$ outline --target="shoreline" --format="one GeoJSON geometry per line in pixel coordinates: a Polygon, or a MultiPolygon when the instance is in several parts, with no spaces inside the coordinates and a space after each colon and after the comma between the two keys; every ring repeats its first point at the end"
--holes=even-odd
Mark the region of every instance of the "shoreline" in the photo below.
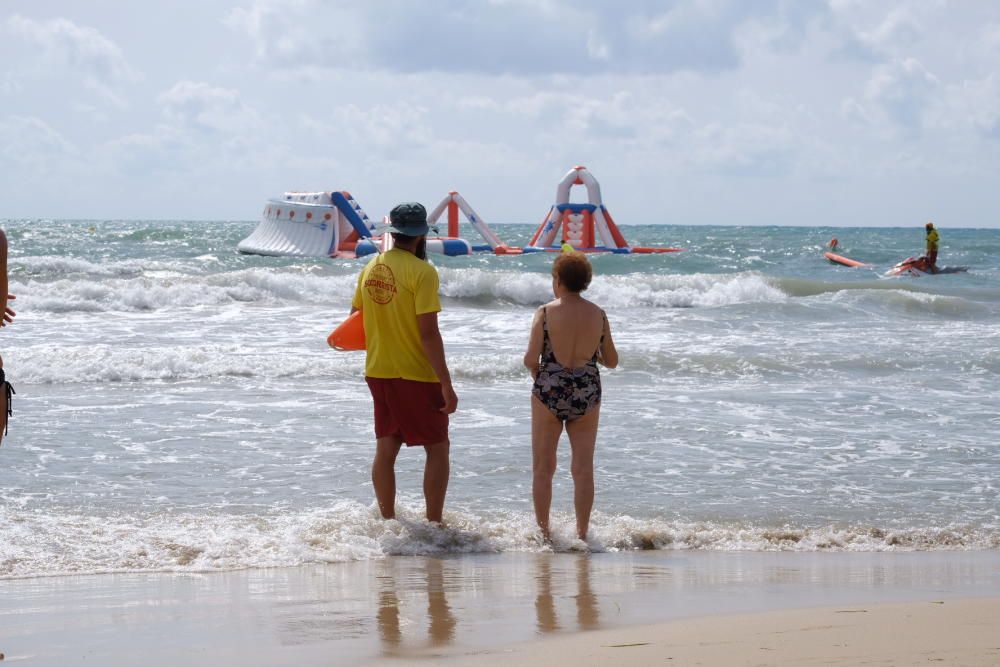
{"type": "MultiPolygon", "coordinates": [[[[868,606],[884,607],[890,635],[895,622],[939,601],[927,622],[961,639],[967,616],[951,619],[952,609],[986,604],[991,618],[1000,619],[1000,551],[975,552],[837,553],[704,553],[648,552],[607,554],[508,554],[435,557],[409,556],[315,566],[205,573],[84,575],[0,581],[0,650],[7,662],[40,665],[100,661],[102,665],[166,665],[180,660],[192,665],[395,664],[444,660],[448,664],[561,664],[556,660],[572,653],[576,664],[648,664],[652,652],[675,651],[678,665],[711,654],[708,664],[726,664],[726,657],[697,637],[740,626],[738,646],[749,647],[771,624],[791,637],[813,637],[813,626],[852,627],[843,613],[831,624],[828,611],[865,605],[865,621],[883,616],[868,606]],[[611,656],[602,646],[623,645],[611,656]]],[[[792,660],[815,648],[789,639],[792,660]]]]}

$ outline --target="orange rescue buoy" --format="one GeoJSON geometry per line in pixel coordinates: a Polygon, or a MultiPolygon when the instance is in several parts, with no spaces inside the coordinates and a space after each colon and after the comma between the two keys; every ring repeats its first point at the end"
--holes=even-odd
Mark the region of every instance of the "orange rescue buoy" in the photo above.
{"type": "Polygon", "coordinates": [[[328,345],[337,351],[358,351],[366,349],[365,333],[363,323],[362,311],[358,310],[353,313],[330,333],[327,339],[328,345]]]}

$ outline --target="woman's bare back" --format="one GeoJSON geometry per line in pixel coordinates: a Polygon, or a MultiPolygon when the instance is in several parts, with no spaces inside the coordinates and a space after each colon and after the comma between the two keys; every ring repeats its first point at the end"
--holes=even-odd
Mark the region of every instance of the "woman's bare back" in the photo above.
{"type": "Polygon", "coordinates": [[[566,368],[580,367],[592,359],[600,344],[605,325],[603,311],[596,305],[582,298],[565,298],[553,300],[545,306],[547,325],[552,349],[557,361],[566,368]]]}

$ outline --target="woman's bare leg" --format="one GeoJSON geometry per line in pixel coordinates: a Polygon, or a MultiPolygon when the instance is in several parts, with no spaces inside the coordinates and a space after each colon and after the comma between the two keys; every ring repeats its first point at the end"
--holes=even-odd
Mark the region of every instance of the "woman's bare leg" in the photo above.
{"type": "Polygon", "coordinates": [[[550,539],[549,519],[552,491],[552,481],[556,467],[558,442],[562,432],[563,423],[558,419],[533,395],[531,400],[532,404],[532,438],[533,472],[532,490],[534,507],[537,523],[545,539],[550,539]]]}
{"type": "Polygon", "coordinates": [[[566,430],[569,437],[572,454],[571,470],[574,482],[574,500],[578,537],[582,540],[586,540],[594,498],[594,478],[593,467],[596,439],[599,421],[599,404],[580,417],[566,422],[566,430]]]}

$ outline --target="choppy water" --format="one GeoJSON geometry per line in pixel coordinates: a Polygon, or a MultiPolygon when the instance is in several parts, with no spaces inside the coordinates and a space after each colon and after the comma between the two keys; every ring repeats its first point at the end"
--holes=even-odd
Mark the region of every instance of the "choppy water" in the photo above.
{"type": "MultiPolygon", "coordinates": [[[[17,321],[0,333],[0,351],[18,392],[10,434],[0,450],[0,578],[99,571],[234,568],[376,558],[387,554],[540,550],[530,506],[529,380],[520,364],[532,310],[550,298],[549,256],[436,258],[442,279],[444,340],[461,403],[453,422],[453,473],[443,532],[421,524],[420,451],[404,451],[398,466],[403,521],[378,521],[369,480],[373,428],[361,354],[335,353],[325,346],[325,335],[346,313],[360,263],[240,256],[234,249],[255,223],[6,220],[17,321]]],[[[592,547],[607,549],[795,550],[1000,549],[1000,412],[1000,230],[944,230],[940,264],[970,266],[967,274],[914,278],[883,278],[887,266],[922,249],[923,229],[846,229],[641,226],[624,229],[634,243],[679,245],[687,252],[658,256],[597,256],[590,297],[608,310],[623,362],[605,375],[592,547]],[[849,269],[828,264],[820,255],[831,235],[841,240],[841,254],[876,263],[875,269],[849,269]]],[[[569,543],[572,523],[567,451],[563,450],[555,493],[557,545],[569,543]]],[[[528,224],[496,227],[509,243],[524,243],[534,228],[528,224]]]]}

